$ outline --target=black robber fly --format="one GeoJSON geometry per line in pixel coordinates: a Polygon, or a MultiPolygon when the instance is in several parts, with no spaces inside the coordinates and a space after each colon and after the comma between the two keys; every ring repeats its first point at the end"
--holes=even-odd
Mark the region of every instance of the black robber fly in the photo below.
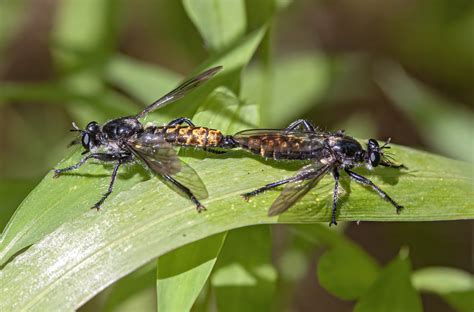
{"type": "Polygon", "coordinates": [[[135,116],[123,117],[109,121],[102,126],[94,121],[88,123],[85,129],[80,129],[74,122],[72,131],[80,132],[80,138],[73,141],[71,145],[82,143],[85,150],[82,154],[88,154],[76,164],[66,168],[54,170],[54,177],[58,177],[65,172],[75,170],[92,158],[104,162],[110,162],[115,163],[108,190],[92,208],[99,210],[102,204],[113,191],[113,187],[119,168],[124,164],[138,161],[145,165],[160,177],[162,177],[164,182],[175,190],[189,198],[196,206],[198,213],[206,208],[198,201],[208,196],[205,185],[195,171],[178,158],[177,154],[170,143],[166,141],[163,135],[157,135],[154,127],[150,128],[143,126],[139,119],[145,117],[148,113],[180,99],[195,88],[209,79],[223,68],[219,66],[210,69],[186,81],[170,92],[157,100],[135,116]]]}
{"type": "Polygon", "coordinates": [[[381,189],[368,179],[352,171],[351,169],[364,164],[370,169],[379,165],[387,167],[400,168],[405,166],[395,164],[390,160],[390,156],[383,152],[389,148],[389,141],[380,146],[376,140],[369,138],[366,151],[353,137],[345,135],[343,131],[333,132],[318,131],[308,120],[297,120],[284,129],[273,130],[267,129],[244,130],[232,136],[235,146],[248,150],[263,157],[278,160],[311,160],[309,164],[300,169],[293,177],[268,184],[251,192],[241,195],[247,200],[251,197],[281,185],[286,185],[279,196],[273,203],[268,212],[269,216],[275,216],[287,210],[301,198],[311,189],[328,173],[332,173],[335,183],[333,195],[332,214],[330,225],[336,225],[336,209],[337,205],[340,170],[345,171],[351,179],[365,186],[371,187],[380,197],[393,205],[398,214],[403,207],[397,203],[381,189]]]}

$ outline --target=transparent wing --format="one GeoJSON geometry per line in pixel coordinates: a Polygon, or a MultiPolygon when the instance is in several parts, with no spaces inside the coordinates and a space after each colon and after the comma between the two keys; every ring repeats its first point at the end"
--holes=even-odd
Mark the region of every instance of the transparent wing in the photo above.
{"type": "Polygon", "coordinates": [[[273,216],[280,214],[287,210],[312,189],[330,169],[330,165],[323,165],[319,163],[313,163],[302,168],[297,174],[297,179],[293,182],[287,184],[277,199],[273,203],[269,210],[268,215],[273,216]]]}
{"type": "Polygon", "coordinates": [[[285,136],[285,135],[303,138],[313,136],[311,137],[318,136],[315,132],[297,131],[298,130],[292,131],[288,131],[284,129],[247,129],[249,130],[244,130],[236,133],[233,137],[243,137],[266,136],[285,136]]]}
{"type": "MultiPolygon", "coordinates": [[[[172,146],[161,138],[150,133],[130,140],[127,143],[133,153],[147,165],[152,171],[161,176],[169,176],[187,188],[199,199],[207,198],[208,194],[207,190],[203,182],[197,173],[188,165],[184,162],[180,160],[176,152],[172,146]]],[[[179,193],[183,193],[181,189],[175,185],[164,180],[168,186],[179,193]]]]}
{"type": "Polygon", "coordinates": [[[147,114],[157,109],[182,98],[188,93],[215,75],[219,71],[222,69],[222,66],[218,66],[207,70],[196,76],[186,81],[181,84],[176,88],[151,104],[136,116],[136,118],[142,118],[147,114]]]}

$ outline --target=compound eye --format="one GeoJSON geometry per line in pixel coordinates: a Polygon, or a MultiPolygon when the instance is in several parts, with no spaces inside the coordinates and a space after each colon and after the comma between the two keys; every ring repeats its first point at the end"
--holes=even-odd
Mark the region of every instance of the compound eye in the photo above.
{"type": "Polygon", "coordinates": [[[89,150],[90,139],[90,135],[88,133],[84,133],[82,137],[82,144],[85,149],[89,150]]]}
{"type": "Polygon", "coordinates": [[[379,165],[380,159],[380,153],[378,152],[371,152],[369,156],[369,160],[372,166],[375,167],[379,165]]]}
{"type": "Polygon", "coordinates": [[[379,147],[379,145],[377,141],[373,139],[369,139],[368,143],[368,147],[371,149],[377,149],[375,148],[379,147]]]}
{"type": "Polygon", "coordinates": [[[97,122],[93,121],[91,122],[87,125],[86,130],[90,132],[94,132],[96,131],[98,126],[97,122]]]}

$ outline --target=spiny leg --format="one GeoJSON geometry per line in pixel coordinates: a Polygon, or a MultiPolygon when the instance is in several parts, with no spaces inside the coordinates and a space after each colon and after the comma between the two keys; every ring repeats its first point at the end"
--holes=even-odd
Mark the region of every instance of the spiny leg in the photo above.
{"type": "Polygon", "coordinates": [[[206,210],[205,206],[203,206],[191,191],[191,190],[170,176],[168,175],[163,175],[163,177],[169,181],[187,195],[190,199],[196,206],[196,208],[199,213],[206,210]]]}
{"type": "Polygon", "coordinates": [[[388,167],[396,169],[408,169],[405,165],[401,164],[396,164],[383,160],[382,159],[379,163],[379,165],[386,167],[388,167]]]}
{"type": "Polygon", "coordinates": [[[297,128],[301,127],[306,131],[310,132],[314,132],[315,130],[315,128],[310,121],[303,119],[298,119],[290,124],[285,130],[288,131],[292,131],[296,129],[297,128]]]}
{"type": "Polygon", "coordinates": [[[403,208],[404,207],[397,203],[388,195],[382,190],[372,182],[368,179],[356,173],[349,170],[350,169],[345,169],[346,173],[353,179],[357,182],[363,185],[370,186],[373,190],[377,192],[381,198],[387,201],[393,205],[396,209],[398,215],[403,208]]]}
{"type": "Polygon", "coordinates": [[[195,126],[192,121],[188,118],[184,117],[181,117],[174,120],[173,120],[166,125],[170,126],[179,125],[185,123],[189,126],[191,127],[195,127],[195,126]]]}
{"type": "Polygon", "coordinates": [[[331,224],[337,225],[336,219],[337,209],[338,192],[339,182],[339,176],[340,176],[337,168],[334,168],[333,171],[333,175],[335,182],[334,190],[333,195],[333,202],[332,207],[331,222],[330,220],[329,226],[333,225],[331,224]]]}
{"type": "Polygon", "coordinates": [[[117,156],[113,154],[99,153],[94,153],[86,156],[77,163],[76,164],[69,167],[64,168],[60,169],[55,169],[54,171],[54,175],[53,177],[55,178],[59,177],[62,173],[78,169],[80,167],[90,159],[94,158],[103,161],[112,161],[117,159],[117,156]]]}
{"type": "Polygon", "coordinates": [[[299,177],[293,177],[291,178],[290,178],[270,183],[262,187],[255,190],[241,195],[244,199],[248,201],[250,197],[252,197],[259,194],[276,187],[284,184],[296,181],[299,177]]]}
{"type": "Polygon", "coordinates": [[[95,209],[94,208],[98,210],[100,209],[100,207],[103,203],[113,191],[113,186],[115,182],[116,178],[119,168],[123,163],[122,161],[118,161],[116,164],[112,173],[110,182],[108,190],[106,193],[104,193],[100,200],[91,207],[91,209],[95,209]]]}

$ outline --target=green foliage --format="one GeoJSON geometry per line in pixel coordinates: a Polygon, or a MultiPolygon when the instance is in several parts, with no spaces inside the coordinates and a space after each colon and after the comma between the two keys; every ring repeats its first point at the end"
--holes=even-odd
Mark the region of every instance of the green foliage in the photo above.
{"type": "Polygon", "coordinates": [[[413,287],[410,282],[410,265],[409,261],[406,257],[400,256],[394,260],[383,270],[378,278],[371,287],[361,298],[353,311],[357,312],[382,311],[393,312],[411,311],[415,312],[422,311],[422,306],[420,297],[413,287]]]}
{"type": "MultiPolygon", "coordinates": [[[[224,155],[210,155],[197,151],[181,149],[180,156],[200,174],[211,195],[204,202],[209,211],[197,214],[192,203],[172,191],[138,165],[120,173],[114,192],[99,213],[89,209],[109,183],[110,166],[88,164],[78,171],[53,180],[51,173],[30,193],[16,211],[0,237],[0,310],[75,310],[95,296],[104,310],[153,309],[155,294],[159,311],[173,311],[195,309],[228,311],[269,310],[273,304],[276,308],[275,295],[281,285],[288,287],[303,275],[311,252],[321,247],[328,248],[317,263],[317,276],[322,287],[343,300],[357,300],[355,311],[421,311],[419,292],[437,293],[459,311],[472,311],[473,282],[471,274],[447,268],[429,268],[412,273],[408,257],[400,256],[383,268],[369,255],[342,235],[344,222],[336,230],[317,223],[329,221],[333,182],[330,175],[285,214],[270,219],[265,213],[279,191],[264,193],[246,204],[239,194],[293,174],[303,164],[266,161],[242,151],[232,151],[224,155]],[[296,224],[293,245],[277,267],[272,262],[272,229],[268,224],[296,224]]],[[[331,77],[329,58],[314,51],[272,58],[271,35],[274,17],[289,1],[185,1],[182,6],[209,49],[208,58],[195,68],[194,73],[218,64],[225,67],[221,73],[185,98],[149,116],[148,120],[164,122],[179,116],[191,117],[196,124],[217,128],[231,134],[239,130],[267,125],[280,126],[297,118],[320,102],[328,89],[331,77]]],[[[67,0],[60,3],[54,25],[52,51],[61,79],[41,84],[1,84],[0,100],[48,100],[64,106],[82,124],[93,118],[101,122],[113,117],[132,114],[175,86],[183,77],[168,69],[132,58],[116,51],[119,18],[124,10],[118,1],[81,1],[67,0]],[[139,101],[137,106],[110,86],[120,89],[139,101]]],[[[405,207],[400,215],[371,191],[351,182],[344,175],[338,215],[339,221],[419,221],[473,219],[473,165],[396,145],[392,149],[397,160],[405,164],[409,170],[379,168],[370,172],[362,167],[357,170],[373,180],[405,207]]],[[[426,118],[424,136],[434,131],[441,142],[468,129],[473,115],[461,112],[449,115],[439,102],[430,117],[420,114],[434,100],[402,76],[403,80],[379,81],[386,94],[416,119],[426,118]],[[441,119],[447,116],[450,126],[436,129],[441,119]],[[414,98],[416,105],[403,106],[414,98]]],[[[19,186],[0,182],[3,203],[18,202],[18,198],[6,192],[19,186]]],[[[80,149],[76,149],[56,166],[65,167],[81,159],[80,149]]],[[[460,150],[460,158],[470,152],[452,139],[448,149],[460,150]]],[[[9,216],[1,214],[2,222],[9,216]]]]}

